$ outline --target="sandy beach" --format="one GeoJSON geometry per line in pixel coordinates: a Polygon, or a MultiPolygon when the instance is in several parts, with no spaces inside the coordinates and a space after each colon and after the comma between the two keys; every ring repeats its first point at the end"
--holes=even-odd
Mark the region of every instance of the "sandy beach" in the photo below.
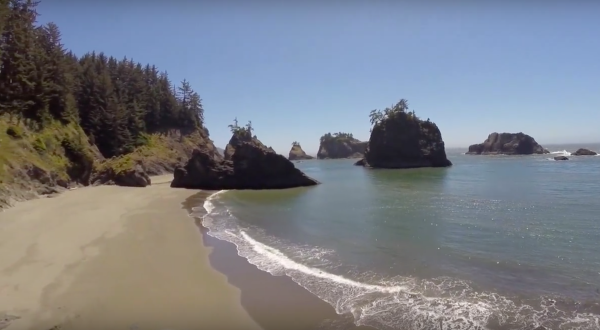
{"type": "Polygon", "coordinates": [[[87,188],[70,191],[53,198],[43,198],[21,203],[0,214],[0,329],[17,330],[47,330],[55,326],[67,329],[261,329],[242,307],[240,290],[229,284],[226,277],[212,268],[208,259],[211,249],[203,245],[201,236],[193,220],[182,207],[183,202],[197,191],[170,188],[168,183],[172,175],[162,177],[153,177],[153,186],[145,188],[129,188],[110,186],[87,188]]]}

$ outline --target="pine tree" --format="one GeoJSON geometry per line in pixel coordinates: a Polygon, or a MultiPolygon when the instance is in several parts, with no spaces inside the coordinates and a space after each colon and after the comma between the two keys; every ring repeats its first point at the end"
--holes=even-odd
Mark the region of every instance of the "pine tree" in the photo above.
{"type": "Polygon", "coordinates": [[[102,53],[91,52],[79,57],[63,47],[59,27],[53,23],[36,27],[36,2],[29,0],[0,0],[0,115],[8,114],[12,117],[31,119],[27,123],[35,123],[39,127],[45,126],[49,121],[58,120],[64,123],[79,123],[91,142],[96,145],[104,156],[111,157],[128,153],[146,141],[144,134],[176,129],[195,130],[203,128],[204,112],[199,94],[193,90],[190,83],[185,79],[179,87],[174,87],[166,72],[161,72],[154,66],[149,64],[144,66],[126,57],[120,60],[102,53]]]}

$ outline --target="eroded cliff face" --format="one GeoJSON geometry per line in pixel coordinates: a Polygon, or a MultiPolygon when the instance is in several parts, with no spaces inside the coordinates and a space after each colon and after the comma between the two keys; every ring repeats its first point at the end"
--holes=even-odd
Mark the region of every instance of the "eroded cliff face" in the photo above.
{"type": "Polygon", "coordinates": [[[290,160],[305,160],[314,159],[314,157],[307,155],[300,145],[301,144],[296,144],[294,145],[293,145],[289,153],[288,158],[290,160]]]}
{"type": "Polygon", "coordinates": [[[534,138],[521,132],[517,133],[499,133],[495,132],[490,134],[486,140],[482,143],[469,146],[467,154],[476,155],[491,155],[496,154],[519,155],[546,154],[550,152],[536,142],[534,138]]]}
{"type": "Polygon", "coordinates": [[[359,158],[363,157],[368,143],[352,138],[334,138],[321,141],[317,155],[317,159],[329,159],[352,158],[359,158]]]}
{"type": "Polygon", "coordinates": [[[307,176],[294,166],[292,162],[265,145],[254,136],[242,133],[234,133],[226,149],[226,157],[222,158],[209,152],[204,148],[199,148],[195,150],[191,158],[185,166],[176,169],[171,187],[180,188],[215,190],[230,189],[279,189],[317,185],[319,182],[307,176]]]}
{"type": "Polygon", "coordinates": [[[401,111],[391,111],[388,115],[375,124],[372,130],[364,159],[356,164],[376,168],[407,168],[430,167],[445,167],[453,165],[447,158],[445,150],[445,145],[440,131],[436,124],[428,120],[424,121],[417,118],[414,114],[401,111]]]}

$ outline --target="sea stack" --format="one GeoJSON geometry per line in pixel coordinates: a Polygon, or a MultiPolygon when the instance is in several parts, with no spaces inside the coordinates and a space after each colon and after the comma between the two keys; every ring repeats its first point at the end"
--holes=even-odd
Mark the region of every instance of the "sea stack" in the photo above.
{"type": "Polygon", "coordinates": [[[391,108],[387,108],[383,111],[372,110],[370,117],[373,126],[366,150],[364,159],[356,163],[356,165],[374,168],[386,168],[395,169],[429,167],[447,167],[452,165],[446,155],[444,142],[440,131],[436,124],[428,120],[421,120],[412,112],[408,111],[407,101],[403,99],[391,108]]]}
{"type": "Polygon", "coordinates": [[[588,149],[582,148],[579,149],[570,155],[577,156],[594,156],[598,155],[596,152],[588,149]]]}
{"type": "Polygon", "coordinates": [[[329,159],[352,158],[362,158],[366,149],[367,142],[363,142],[355,139],[351,133],[346,133],[340,132],[338,133],[327,133],[320,138],[320,144],[317,156],[318,159],[329,159]]]}
{"type": "Polygon", "coordinates": [[[295,142],[292,143],[292,147],[289,153],[288,159],[291,160],[308,160],[313,159],[315,158],[311,156],[306,154],[299,143],[295,141],[295,142]]]}
{"type": "Polygon", "coordinates": [[[490,134],[486,140],[482,143],[469,146],[468,152],[465,154],[476,155],[495,155],[499,154],[512,155],[548,154],[549,152],[536,142],[534,138],[521,132],[517,133],[499,133],[495,132],[490,134]]]}
{"type": "Polygon", "coordinates": [[[294,164],[283,156],[278,154],[271,148],[267,147],[252,134],[252,129],[250,125],[246,127],[232,127],[233,135],[225,150],[225,158],[218,155],[212,154],[201,148],[195,150],[192,156],[186,165],[175,170],[171,187],[181,188],[215,190],[230,189],[279,189],[317,185],[319,182],[307,176],[293,165],[294,164]]]}

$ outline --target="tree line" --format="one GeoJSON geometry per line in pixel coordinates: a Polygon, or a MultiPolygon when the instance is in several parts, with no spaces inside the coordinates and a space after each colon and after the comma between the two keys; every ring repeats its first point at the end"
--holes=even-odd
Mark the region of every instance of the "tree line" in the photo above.
{"type": "Polygon", "coordinates": [[[322,143],[335,140],[353,140],[354,138],[352,133],[336,132],[338,133],[327,133],[322,136],[321,135],[320,142],[322,143]]]}
{"type": "MultiPolygon", "coordinates": [[[[416,114],[414,110],[409,112],[408,101],[405,99],[400,99],[400,101],[390,107],[388,107],[383,110],[371,110],[369,116],[372,127],[376,126],[380,123],[386,119],[401,116],[404,118],[411,120],[419,121],[420,119],[416,114]]],[[[431,119],[427,118],[426,122],[430,124],[430,120],[431,119]]]]}
{"type": "Polygon", "coordinates": [[[65,48],[61,41],[61,32],[56,24],[37,25],[37,2],[30,0],[0,0],[0,116],[7,116],[10,120],[25,123],[33,129],[40,129],[57,120],[65,124],[74,123],[81,125],[91,143],[96,145],[105,158],[128,153],[147,142],[147,134],[173,129],[185,129],[196,130],[203,126],[204,112],[199,94],[193,90],[189,82],[185,80],[178,86],[174,86],[166,72],[161,72],[153,65],[144,65],[127,58],[119,59],[100,53],[91,52],[79,57],[65,48]]]}

